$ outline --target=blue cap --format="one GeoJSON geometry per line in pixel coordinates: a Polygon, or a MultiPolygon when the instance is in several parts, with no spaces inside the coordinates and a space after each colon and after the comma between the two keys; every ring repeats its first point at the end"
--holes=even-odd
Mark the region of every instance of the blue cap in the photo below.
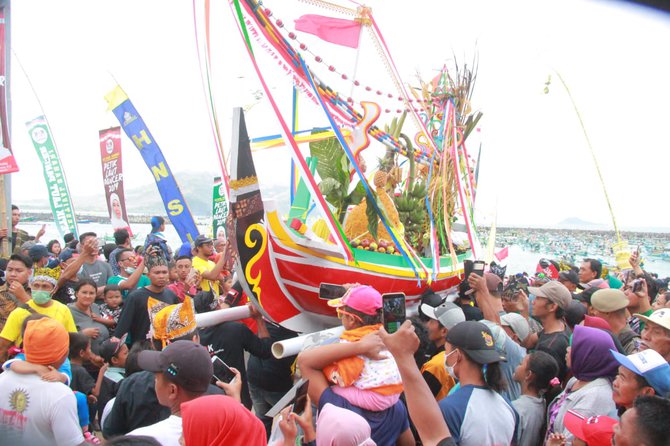
{"type": "Polygon", "coordinates": [[[620,364],[646,379],[649,384],[655,391],[658,396],[665,397],[670,396],[670,366],[662,356],[653,349],[648,349],[626,356],[613,350],[609,350],[620,364]]]}

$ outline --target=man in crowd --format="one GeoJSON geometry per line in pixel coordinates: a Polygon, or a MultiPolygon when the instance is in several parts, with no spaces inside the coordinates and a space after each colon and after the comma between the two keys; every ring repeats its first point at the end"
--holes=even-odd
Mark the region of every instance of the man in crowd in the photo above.
{"type": "MultiPolygon", "coordinates": [[[[528,287],[529,292],[536,296],[532,309],[532,315],[542,323],[543,328],[539,333],[530,335],[528,343],[529,348],[533,348],[552,354],[559,364],[559,379],[563,378],[567,370],[566,359],[566,353],[571,334],[569,327],[563,320],[564,314],[572,301],[571,294],[565,286],[556,281],[550,281],[540,287],[528,287]]],[[[528,300],[526,295],[522,292],[522,301],[527,306],[528,300]]]]}
{"type": "Polygon", "coordinates": [[[634,315],[646,322],[644,330],[642,332],[640,350],[653,349],[666,359],[670,363],[670,309],[664,308],[654,311],[649,317],[639,314],[634,315]]]}
{"type": "Polygon", "coordinates": [[[432,307],[427,304],[420,305],[420,312],[429,318],[426,324],[429,340],[435,345],[437,353],[421,367],[421,371],[422,375],[426,381],[434,397],[438,400],[444,398],[455,384],[454,380],[447,372],[444,366],[446,337],[449,331],[456,325],[461,322],[465,321],[465,316],[462,309],[453,303],[445,302],[436,307],[432,307]]]}
{"type": "MultiPolygon", "coordinates": [[[[231,367],[236,368],[241,374],[242,383],[241,402],[249,409],[253,408],[247,380],[244,355],[245,351],[261,359],[268,359],[271,355],[272,340],[268,331],[267,326],[260,312],[249,302],[248,306],[252,317],[256,323],[259,335],[254,334],[245,324],[235,321],[225,322],[202,329],[200,333],[200,343],[208,348],[210,354],[215,355],[231,367]]],[[[203,305],[204,309],[212,308],[210,305],[203,305]]],[[[210,294],[210,298],[214,297],[210,294]]]]}
{"type": "Polygon", "coordinates": [[[198,273],[193,274],[191,273],[192,267],[191,257],[187,255],[180,255],[175,258],[175,267],[177,279],[168,285],[168,288],[176,294],[180,301],[184,301],[186,296],[194,297],[197,293],[197,286],[200,282],[198,273]]]}
{"type": "Polygon", "coordinates": [[[0,331],[3,329],[10,314],[18,305],[27,303],[30,299],[30,290],[28,286],[29,280],[32,270],[32,260],[19,254],[13,254],[8,261],[5,273],[6,284],[0,288],[0,331]]]}
{"type": "Polygon", "coordinates": [[[154,424],[133,430],[128,435],[149,436],[154,438],[164,445],[177,445],[182,434],[181,404],[204,395],[208,388],[213,374],[213,367],[209,354],[205,348],[196,342],[185,340],[177,340],[166,347],[161,351],[144,351],[139,353],[138,364],[143,370],[153,373],[155,381],[155,391],[157,399],[161,406],[167,407],[171,413],[169,417],[154,424]]]}
{"type": "MultiPolygon", "coordinates": [[[[109,264],[98,259],[97,250],[94,254],[90,255],[87,253],[79,253],[87,256],[81,270],[78,274],[80,279],[89,278],[95,282],[97,287],[97,299],[101,299],[104,294],[105,285],[106,285],[109,278],[113,276],[112,270],[109,264]]],[[[79,235],[80,245],[84,245],[90,239],[96,240],[96,248],[97,246],[97,235],[93,232],[87,232],[79,235]]]]}
{"type": "Polygon", "coordinates": [[[670,401],[656,396],[642,396],[635,400],[634,407],[626,411],[622,416],[619,423],[614,426],[614,435],[612,439],[612,445],[621,446],[670,446],[670,436],[667,435],[670,428],[670,401]]]}
{"type": "Polygon", "coordinates": [[[53,277],[46,275],[35,275],[31,280],[30,286],[31,290],[31,299],[25,304],[21,304],[14,310],[10,314],[5,325],[0,333],[0,363],[4,362],[7,358],[7,353],[9,348],[12,344],[21,345],[21,328],[24,321],[30,314],[37,313],[43,314],[61,323],[67,331],[72,332],[77,331],[72,315],[68,307],[59,302],[52,299],[52,293],[56,286],[56,281],[53,277]]]}
{"type": "MultiPolygon", "coordinates": [[[[30,241],[38,242],[45,232],[45,225],[42,226],[35,237],[31,236],[25,231],[17,227],[20,221],[21,215],[20,209],[16,205],[12,205],[12,228],[11,251],[15,254],[19,254],[21,247],[25,242],[30,241]]],[[[0,229],[0,239],[4,238],[8,236],[8,229],[0,229]]]]}
{"type": "MultiPolygon", "coordinates": [[[[19,374],[10,369],[0,375],[0,443],[10,445],[33,445],[37,446],[58,445],[83,445],[84,438],[77,414],[77,402],[71,389],[61,382],[50,382],[33,373],[19,374]]],[[[57,370],[67,358],[69,347],[69,336],[62,324],[52,318],[44,318],[29,321],[25,330],[24,345],[26,363],[51,367],[57,370]]]]}
{"type": "Polygon", "coordinates": [[[627,322],[627,309],[629,301],[624,292],[618,289],[600,289],[594,293],[591,299],[592,312],[594,316],[600,317],[608,322],[611,328],[613,334],[617,336],[624,350],[625,354],[629,355],[637,351],[640,343],[640,337],[629,326],[627,322]]]}
{"type": "Polygon", "coordinates": [[[33,268],[38,269],[46,267],[49,261],[50,254],[47,249],[44,245],[37,244],[30,248],[28,254],[33,262],[33,268]]]}
{"type": "Polygon", "coordinates": [[[648,292],[648,288],[647,281],[643,278],[641,278],[624,285],[623,290],[629,302],[628,306],[628,310],[630,314],[634,315],[628,322],[632,330],[637,333],[641,333],[645,326],[645,324],[638,315],[649,317],[654,311],[651,305],[651,298],[648,292]]]}
{"type": "MultiPolygon", "coordinates": [[[[138,264],[134,250],[127,248],[121,248],[117,254],[117,259],[119,267],[119,274],[113,276],[108,279],[107,284],[114,284],[119,286],[124,300],[131,291],[150,285],[150,280],[143,273],[145,265],[144,257],[138,264]]],[[[149,247],[147,255],[149,256],[154,247],[149,247]]]]}
{"type": "Polygon", "coordinates": [[[122,249],[132,249],[131,241],[130,236],[127,229],[119,229],[114,232],[114,239],[117,246],[110,254],[109,259],[109,263],[112,269],[113,275],[120,275],[120,270],[117,257],[119,253],[122,249]]]}
{"type": "Polygon", "coordinates": [[[178,303],[178,298],[172,291],[166,288],[168,283],[169,275],[167,263],[163,257],[158,255],[153,255],[146,260],[150,285],[132,291],[128,296],[125,303],[115,331],[115,336],[120,337],[128,333],[130,338],[126,342],[130,344],[145,339],[150,328],[150,323],[149,316],[147,312],[147,302],[150,297],[168,304],[174,304],[178,303]]]}
{"type": "Polygon", "coordinates": [[[601,262],[595,259],[586,258],[580,266],[578,275],[580,283],[584,286],[591,284],[595,280],[600,279],[602,272],[602,266],[601,262]]]}
{"type": "Polygon", "coordinates": [[[226,260],[226,256],[222,254],[216,264],[208,259],[213,255],[214,251],[212,239],[208,238],[203,235],[198,235],[193,243],[193,247],[195,251],[195,255],[192,261],[192,267],[196,269],[200,274],[201,280],[199,288],[203,291],[210,291],[210,282],[216,295],[220,295],[220,290],[218,282],[226,260]]]}
{"type": "Polygon", "coordinates": [[[571,293],[575,293],[579,284],[579,277],[577,273],[573,270],[569,270],[567,271],[563,271],[559,273],[559,277],[558,281],[566,287],[571,293]]]}

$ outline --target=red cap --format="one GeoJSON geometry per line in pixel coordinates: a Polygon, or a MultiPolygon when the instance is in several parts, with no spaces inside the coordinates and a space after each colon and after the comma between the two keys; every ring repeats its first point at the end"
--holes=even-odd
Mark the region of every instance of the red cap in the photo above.
{"type": "Polygon", "coordinates": [[[588,446],[610,446],[612,441],[613,431],[614,425],[619,424],[617,420],[606,416],[586,417],[574,411],[570,410],[565,414],[564,421],[564,425],[574,436],[587,443],[588,446]]]}

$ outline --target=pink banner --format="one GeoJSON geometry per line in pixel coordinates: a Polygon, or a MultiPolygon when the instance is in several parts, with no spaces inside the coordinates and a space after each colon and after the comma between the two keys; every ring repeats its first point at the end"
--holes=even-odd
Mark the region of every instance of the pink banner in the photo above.
{"type": "Polygon", "coordinates": [[[99,131],[103,180],[107,204],[112,226],[114,230],[126,228],[132,237],[132,234],[126,211],[123,184],[121,140],[120,126],[99,131]]]}
{"type": "Polygon", "coordinates": [[[7,108],[7,87],[6,76],[8,75],[6,68],[7,57],[5,17],[5,8],[0,8],[0,128],[0,174],[5,174],[19,171],[18,166],[11,150],[9,134],[9,128],[7,108]]]}

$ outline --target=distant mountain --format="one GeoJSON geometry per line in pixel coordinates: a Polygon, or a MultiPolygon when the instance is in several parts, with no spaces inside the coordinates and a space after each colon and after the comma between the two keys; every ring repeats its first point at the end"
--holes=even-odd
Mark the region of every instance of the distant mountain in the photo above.
{"type": "Polygon", "coordinates": [[[563,220],[554,226],[558,228],[571,229],[593,229],[606,228],[606,225],[598,223],[595,223],[583,220],[576,217],[571,217],[563,220]]]}
{"type": "MultiPolygon", "coordinates": [[[[205,217],[211,216],[212,208],[212,195],[214,172],[204,172],[185,171],[174,173],[182,192],[191,212],[194,216],[205,217]]],[[[155,184],[151,183],[138,187],[125,190],[127,209],[128,214],[153,215],[162,215],[166,212],[155,184]]],[[[76,195],[72,197],[77,213],[100,213],[105,214],[107,210],[106,203],[102,194],[90,195],[76,195]]],[[[262,189],[263,199],[273,198],[279,201],[287,201],[289,195],[288,188],[271,187],[262,189]]],[[[48,196],[43,198],[22,202],[21,207],[27,210],[49,210],[48,196]]],[[[284,210],[282,205],[279,210],[284,210]]]]}

